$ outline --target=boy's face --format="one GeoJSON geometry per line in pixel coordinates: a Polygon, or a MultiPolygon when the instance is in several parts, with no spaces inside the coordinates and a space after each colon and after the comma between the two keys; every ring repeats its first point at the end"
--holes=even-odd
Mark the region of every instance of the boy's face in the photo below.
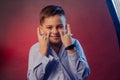
{"type": "Polygon", "coordinates": [[[52,17],[45,18],[41,28],[42,28],[43,32],[45,33],[50,32],[50,37],[49,38],[51,43],[56,44],[60,42],[61,41],[60,32],[58,31],[63,31],[61,32],[65,33],[66,28],[65,30],[66,22],[65,16],[56,15],[54,16],[50,16],[52,17]]]}

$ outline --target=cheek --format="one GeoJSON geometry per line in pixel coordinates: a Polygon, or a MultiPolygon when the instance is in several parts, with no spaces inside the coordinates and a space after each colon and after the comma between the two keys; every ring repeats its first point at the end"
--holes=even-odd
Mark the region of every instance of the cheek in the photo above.
{"type": "Polygon", "coordinates": [[[44,33],[50,32],[51,31],[47,29],[43,29],[44,33]]]}

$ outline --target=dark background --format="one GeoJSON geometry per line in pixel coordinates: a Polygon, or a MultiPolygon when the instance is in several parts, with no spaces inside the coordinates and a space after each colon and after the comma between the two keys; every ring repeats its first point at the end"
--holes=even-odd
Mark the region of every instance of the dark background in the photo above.
{"type": "Polygon", "coordinates": [[[112,20],[105,0],[0,0],[0,80],[26,80],[27,78],[28,57],[30,47],[36,42],[37,42],[37,38],[36,29],[39,24],[39,13],[42,8],[48,4],[56,4],[62,6],[65,11],[67,15],[67,21],[70,25],[72,30],[73,36],[78,39],[81,43],[85,52],[87,59],[91,69],[91,74],[88,80],[120,80],[120,49],[118,43],[118,41],[115,28],[112,20]]]}

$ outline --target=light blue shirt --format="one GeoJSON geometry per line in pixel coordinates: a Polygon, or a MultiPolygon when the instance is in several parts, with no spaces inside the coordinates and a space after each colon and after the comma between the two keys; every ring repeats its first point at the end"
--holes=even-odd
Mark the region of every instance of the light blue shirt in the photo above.
{"type": "Polygon", "coordinates": [[[49,47],[48,51],[48,55],[46,56],[41,55],[40,51],[39,53],[39,48],[40,44],[38,43],[35,44],[31,47],[29,55],[29,59],[28,72],[27,77],[28,75],[28,80],[82,80],[86,79],[89,75],[90,71],[85,55],[81,46],[78,40],[74,39],[72,41],[74,45],[75,43],[76,48],[76,52],[72,54],[67,53],[67,51],[66,51],[64,46],[62,44],[61,50],[60,48],[59,55],[57,55],[58,53],[55,52],[52,48],[53,47],[49,47]]]}

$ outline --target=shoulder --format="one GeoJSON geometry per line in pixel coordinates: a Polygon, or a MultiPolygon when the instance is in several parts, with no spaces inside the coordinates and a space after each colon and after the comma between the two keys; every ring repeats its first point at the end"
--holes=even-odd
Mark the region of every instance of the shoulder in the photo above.
{"type": "Polygon", "coordinates": [[[37,42],[33,44],[30,49],[35,49],[39,47],[39,42],[37,42]]]}
{"type": "Polygon", "coordinates": [[[33,52],[35,56],[35,53],[39,52],[39,42],[37,42],[31,46],[30,49],[30,54],[33,55],[33,52]]]}

